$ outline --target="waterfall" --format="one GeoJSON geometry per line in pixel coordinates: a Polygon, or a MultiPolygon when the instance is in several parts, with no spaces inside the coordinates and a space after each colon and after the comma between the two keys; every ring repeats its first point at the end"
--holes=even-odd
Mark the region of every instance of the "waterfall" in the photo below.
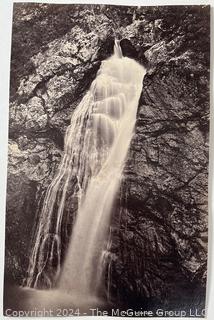
{"type": "Polygon", "coordinates": [[[110,222],[113,211],[113,206],[120,184],[123,169],[135,126],[136,115],[145,69],[135,61],[123,56],[119,41],[115,40],[114,53],[109,59],[103,61],[95,79],[92,83],[89,90],[72,115],[71,123],[66,132],[64,154],[55,177],[47,190],[37,227],[36,234],[28,271],[27,286],[36,288],[57,286],[68,293],[75,292],[80,295],[86,295],[96,296],[101,288],[103,280],[104,259],[107,255],[110,222]],[[64,261],[62,261],[62,250],[63,226],[65,206],[70,191],[77,202],[77,213],[74,219],[74,224],[64,261]]]}

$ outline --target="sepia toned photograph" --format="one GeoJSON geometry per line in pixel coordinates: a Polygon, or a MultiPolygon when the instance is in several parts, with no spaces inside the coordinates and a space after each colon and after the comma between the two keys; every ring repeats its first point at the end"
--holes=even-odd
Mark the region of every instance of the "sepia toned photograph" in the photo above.
{"type": "Polygon", "coordinates": [[[61,4],[20,2],[13,4],[10,82],[8,160],[5,239],[4,292],[4,315],[10,317],[94,316],[149,317],[206,317],[207,258],[208,238],[208,172],[210,92],[210,5],[131,6],[95,4],[61,4]]]}

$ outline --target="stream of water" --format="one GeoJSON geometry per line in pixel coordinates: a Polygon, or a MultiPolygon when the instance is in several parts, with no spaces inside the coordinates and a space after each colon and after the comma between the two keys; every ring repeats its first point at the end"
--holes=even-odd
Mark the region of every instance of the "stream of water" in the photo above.
{"type": "Polygon", "coordinates": [[[37,227],[35,241],[28,270],[27,287],[39,288],[43,287],[50,288],[55,286],[60,290],[70,294],[74,292],[80,296],[98,296],[104,281],[103,277],[105,265],[103,261],[106,254],[110,222],[113,211],[113,204],[118,192],[128,151],[134,131],[138,103],[142,88],[142,83],[146,70],[134,60],[127,57],[123,57],[119,42],[115,40],[114,54],[102,63],[97,75],[90,88],[72,115],[71,123],[66,132],[64,154],[55,177],[47,190],[37,227]],[[64,262],[62,264],[62,237],[63,217],[67,197],[72,182],[75,186],[75,194],[78,201],[78,207],[72,232],[64,262]]]}

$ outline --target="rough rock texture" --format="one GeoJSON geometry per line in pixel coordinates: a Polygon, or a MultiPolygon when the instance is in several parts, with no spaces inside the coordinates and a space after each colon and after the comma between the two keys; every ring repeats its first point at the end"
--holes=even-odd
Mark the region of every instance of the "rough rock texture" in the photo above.
{"type": "Polygon", "coordinates": [[[120,230],[115,229],[115,236],[119,247],[112,250],[120,259],[111,267],[116,269],[114,277],[122,283],[123,288],[129,288],[133,295],[133,303],[141,303],[141,296],[165,298],[166,293],[173,299],[184,300],[188,307],[189,302],[186,296],[191,288],[191,304],[196,298],[197,304],[203,303],[203,298],[199,293],[199,286],[206,287],[207,221],[207,129],[204,122],[206,115],[205,105],[201,106],[195,103],[194,98],[188,97],[190,90],[195,90],[191,82],[186,83],[183,76],[172,72],[169,77],[160,77],[159,73],[146,78],[139,110],[135,135],[133,139],[129,158],[126,166],[124,184],[121,190],[121,204],[123,209],[120,215],[120,230]],[[136,301],[134,294],[137,290],[140,301],[136,301]],[[125,271],[124,278],[117,273],[125,271]],[[124,250],[120,250],[122,241],[124,250]],[[133,278],[136,279],[133,287],[133,278]],[[182,80],[182,85],[178,85],[182,80]],[[119,264],[121,268],[117,270],[119,264]]]}
{"type": "Polygon", "coordinates": [[[129,302],[131,296],[133,305],[142,305],[142,295],[146,305],[150,307],[160,299],[166,306],[175,308],[179,305],[188,310],[189,305],[203,305],[206,282],[207,238],[207,204],[208,142],[209,93],[209,84],[208,79],[209,73],[208,18],[204,9],[199,17],[199,11],[193,10],[184,10],[182,17],[176,16],[178,25],[169,26],[173,31],[173,36],[164,36],[168,20],[162,19],[158,20],[158,25],[163,26],[158,34],[159,41],[144,52],[150,66],[144,81],[136,126],[136,132],[132,142],[131,148],[125,171],[125,176],[121,191],[120,228],[113,229],[113,242],[112,249],[114,258],[112,264],[112,289],[125,300],[129,302]],[[190,20],[197,21],[197,25],[189,25],[190,20]],[[183,24],[179,24],[180,19],[184,20],[183,24]],[[203,32],[208,33],[202,37],[203,32]],[[203,23],[206,18],[208,23],[203,23]]]}
{"type": "Polygon", "coordinates": [[[94,78],[102,60],[106,58],[112,53],[114,36],[122,39],[121,44],[124,55],[131,57],[147,66],[148,71],[143,84],[136,125],[136,131],[131,145],[117,206],[112,221],[111,233],[112,237],[111,258],[111,266],[107,272],[112,298],[118,303],[151,307],[154,302],[176,307],[190,303],[203,304],[206,280],[207,226],[207,183],[209,92],[209,7],[204,6],[172,7],[126,7],[99,5],[78,5],[14,4],[14,15],[11,72],[11,87],[7,214],[6,239],[6,279],[21,285],[27,267],[34,222],[40,210],[41,200],[55,172],[63,151],[63,137],[73,112],[94,78]]]}

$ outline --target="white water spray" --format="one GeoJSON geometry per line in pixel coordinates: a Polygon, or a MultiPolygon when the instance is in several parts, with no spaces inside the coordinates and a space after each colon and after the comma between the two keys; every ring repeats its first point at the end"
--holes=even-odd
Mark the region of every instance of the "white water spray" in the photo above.
{"type": "Polygon", "coordinates": [[[34,248],[32,254],[28,272],[27,286],[39,287],[41,282],[45,282],[45,286],[52,287],[53,279],[57,279],[59,289],[70,293],[74,292],[81,296],[94,296],[98,295],[103,279],[103,260],[106,254],[108,235],[113,205],[118,191],[127,154],[132,137],[136,119],[136,114],[140,95],[142,88],[142,83],[146,70],[131,58],[123,57],[119,43],[115,40],[114,55],[103,62],[98,73],[89,90],[73,114],[70,125],[67,130],[65,138],[65,152],[56,176],[47,190],[37,230],[34,248]],[[61,255],[61,246],[63,214],[69,187],[72,182],[74,186],[73,192],[78,199],[78,209],[72,233],[65,260],[62,266],[61,255]],[[55,208],[57,202],[57,211],[55,208]]]}

